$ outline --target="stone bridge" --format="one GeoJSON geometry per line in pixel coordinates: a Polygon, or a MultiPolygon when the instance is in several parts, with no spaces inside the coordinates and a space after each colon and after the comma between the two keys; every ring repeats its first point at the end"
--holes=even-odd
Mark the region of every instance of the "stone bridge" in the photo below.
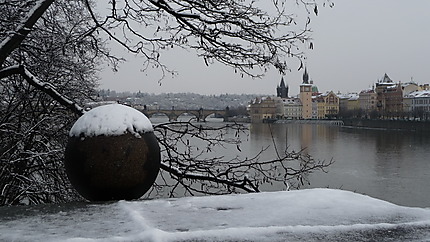
{"type": "Polygon", "coordinates": [[[153,116],[155,114],[165,114],[169,119],[169,121],[176,121],[179,116],[183,114],[190,114],[195,116],[198,123],[199,122],[205,122],[207,117],[212,114],[214,114],[219,117],[223,117],[224,121],[226,121],[228,117],[228,109],[222,110],[210,110],[202,109],[195,110],[176,109],[166,110],[159,109],[155,110],[147,109],[139,110],[141,111],[149,118],[153,116]]]}

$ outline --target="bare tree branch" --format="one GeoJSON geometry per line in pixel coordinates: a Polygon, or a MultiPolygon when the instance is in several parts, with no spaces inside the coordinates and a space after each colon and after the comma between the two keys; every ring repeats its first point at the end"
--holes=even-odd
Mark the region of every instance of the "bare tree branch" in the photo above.
{"type": "Polygon", "coordinates": [[[161,147],[162,161],[161,167],[163,171],[160,175],[160,179],[155,184],[152,192],[158,194],[165,194],[163,189],[168,191],[168,196],[176,196],[178,192],[184,195],[207,194],[224,194],[240,192],[259,192],[263,187],[272,186],[276,184],[283,186],[286,190],[299,188],[308,182],[307,177],[310,173],[317,171],[326,172],[326,168],[332,164],[334,160],[326,161],[316,161],[311,156],[298,152],[284,150],[283,154],[278,153],[276,159],[262,160],[260,156],[269,151],[268,147],[259,151],[255,156],[249,158],[217,156],[223,149],[230,150],[237,147],[239,155],[242,136],[247,134],[245,126],[238,124],[226,124],[216,128],[188,122],[156,124],[153,128],[161,147]],[[233,137],[227,133],[236,132],[233,137]]]}
{"type": "Polygon", "coordinates": [[[0,44],[0,68],[6,59],[23,41],[31,31],[34,25],[41,16],[55,0],[39,0],[34,7],[28,14],[24,23],[20,26],[18,28],[12,35],[4,39],[0,44]]]}
{"type": "Polygon", "coordinates": [[[11,75],[16,74],[20,75],[30,84],[36,88],[47,94],[62,105],[66,107],[76,114],[78,115],[82,115],[85,113],[84,109],[75,102],[69,99],[63,95],[58,92],[50,83],[43,82],[39,80],[28,70],[23,66],[11,66],[0,70],[0,79],[7,77],[11,75]]]}

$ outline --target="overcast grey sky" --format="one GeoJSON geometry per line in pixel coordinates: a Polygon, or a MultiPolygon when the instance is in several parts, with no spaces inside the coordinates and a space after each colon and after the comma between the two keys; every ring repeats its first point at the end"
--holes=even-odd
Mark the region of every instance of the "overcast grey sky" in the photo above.
{"type": "MultiPolygon", "coordinates": [[[[430,1],[420,0],[409,1],[401,0],[336,0],[334,8],[321,8],[318,17],[314,17],[311,24],[314,50],[306,50],[307,58],[306,63],[310,77],[322,92],[328,91],[357,92],[368,88],[386,73],[395,81],[406,82],[412,80],[421,84],[430,82],[430,27],[430,1]]],[[[128,62],[121,65],[119,72],[115,73],[108,69],[104,70],[101,75],[100,88],[122,91],[137,91],[153,93],[186,92],[205,94],[241,93],[273,95],[282,76],[275,70],[270,71],[261,79],[242,78],[231,69],[220,64],[215,64],[208,67],[191,52],[187,53],[183,51],[172,51],[163,56],[170,68],[178,71],[179,75],[173,78],[167,76],[160,86],[156,78],[150,77],[139,71],[140,67],[138,58],[131,57],[128,62]]],[[[297,71],[298,66],[291,66],[292,70],[283,78],[290,88],[289,95],[298,95],[303,70],[297,71]]]]}

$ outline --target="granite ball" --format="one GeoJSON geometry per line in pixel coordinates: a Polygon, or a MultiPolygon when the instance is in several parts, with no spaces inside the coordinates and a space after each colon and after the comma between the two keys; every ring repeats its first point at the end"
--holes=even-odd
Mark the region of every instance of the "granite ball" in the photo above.
{"type": "Polygon", "coordinates": [[[72,185],[80,195],[91,201],[128,200],[140,198],[151,188],[158,174],[160,166],[160,149],[155,135],[152,129],[152,125],[145,115],[137,110],[127,106],[115,104],[95,108],[86,113],[78,119],[70,131],[69,138],[65,153],[65,167],[67,175],[72,185]]]}

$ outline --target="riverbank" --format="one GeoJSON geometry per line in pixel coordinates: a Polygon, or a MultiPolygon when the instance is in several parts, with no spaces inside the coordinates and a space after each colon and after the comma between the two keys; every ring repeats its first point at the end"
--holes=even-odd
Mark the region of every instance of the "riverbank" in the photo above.
{"type": "Polygon", "coordinates": [[[281,120],[278,120],[273,123],[289,124],[288,123],[307,124],[319,124],[336,125],[340,126],[344,125],[344,124],[342,120],[331,120],[313,119],[309,119],[311,120],[305,119],[285,119],[281,120]]]}
{"type": "Polygon", "coordinates": [[[401,130],[419,132],[430,132],[430,122],[417,121],[401,120],[381,120],[359,119],[343,119],[343,125],[346,126],[365,128],[385,129],[390,130],[401,130]]]}
{"type": "Polygon", "coordinates": [[[419,132],[430,132],[430,122],[423,121],[401,120],[381,120],[359,119],[353,119],[331,120],[302,120],[280,120],[274,121],[274,123],[287,124],[291,123],[304,124],[318,124],[333,125],[349,127],[364,128],[376,129],[393,130],[401,130],[419,132]]]}

